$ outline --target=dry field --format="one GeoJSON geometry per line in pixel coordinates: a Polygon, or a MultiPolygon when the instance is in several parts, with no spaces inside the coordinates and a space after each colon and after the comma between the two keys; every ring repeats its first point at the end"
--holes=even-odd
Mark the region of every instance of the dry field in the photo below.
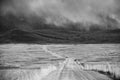
{"type": "Polygon", "coordinates": [[[54,80],[100,80],[115,80],[120,77],[120,44],[88,44],[68,45],[54,45],[56,44],[50,45],[49,45],[29,44],[4,44],[0,45],[0,80],[54,80]]]}

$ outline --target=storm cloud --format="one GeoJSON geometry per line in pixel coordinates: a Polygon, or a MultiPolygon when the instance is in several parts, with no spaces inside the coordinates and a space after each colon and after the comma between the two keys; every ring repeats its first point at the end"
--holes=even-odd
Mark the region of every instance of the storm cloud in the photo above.
{"type": "Polygon", "coordinates": [[[119,5],[120,1],[118,0],[4,0],[2,3],[1,9],[3,14],[13,13],[15,15],[23,15],[27,16],[34,15],[41,17],[44,17],[48,22],[52,22],[56,21],[60,22],[60,20],[65,21],[67,21],[63,19],[67,19],[70,20],[74,22],[85,22],[100,23],[101,21],[101,19],[99,15],[105,16],[108,15],[115,19],[119,21],[120,6],[119,5]]]}

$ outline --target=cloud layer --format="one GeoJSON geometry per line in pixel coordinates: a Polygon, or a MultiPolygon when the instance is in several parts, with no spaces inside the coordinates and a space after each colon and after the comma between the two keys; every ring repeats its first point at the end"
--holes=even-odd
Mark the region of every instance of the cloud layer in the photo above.
{"type": "Polygon", "coordinates": [[[119,20],[119,13],[118,15],[120,8],[119,4],[120,2],[119,0],[4,0],[2,4],[2,12],[5,14],[10,12],[16,15],[24,15],[28,16],[32,14],[37,15],[35,16],[45,17],[48,22],[57,21],[58,19],[58,23],[61,20],[68,19],[74,22],[89,22],[100,23],[101,21],[101,19],[99,15],[105,15],[103,16],[109,15],[119,20]]]}

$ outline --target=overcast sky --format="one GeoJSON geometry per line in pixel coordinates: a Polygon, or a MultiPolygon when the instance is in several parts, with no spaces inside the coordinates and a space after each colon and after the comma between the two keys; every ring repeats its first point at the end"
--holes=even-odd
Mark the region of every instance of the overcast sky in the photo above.
{"type": "Polygon", "coordinates": [[[28,16],[28,15],[33,14],[39,16],[43,16],[47,18],[48,20],[52,20],[53,19],[57,16],[61,16],[69,19],[75,22],[80,22],[78,21],[82,22],[87,21],[94,22],[98,23],[100,20],[101,19],[97,16],[101,14],[104,15],[110,15],[115,18],[119,19],[119,15],[120,7],[119,9],[120,0],[3,0],[2,7],[3,13],[7,13],[11,12],[17,15],[21,13],[28,16]]]}

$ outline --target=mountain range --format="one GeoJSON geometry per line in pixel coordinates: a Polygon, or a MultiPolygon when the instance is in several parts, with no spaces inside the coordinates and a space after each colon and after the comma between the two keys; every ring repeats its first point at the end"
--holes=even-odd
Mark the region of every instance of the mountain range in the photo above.
{"type": "MultiPolygon", "coordinates": [[[[85,24],[79,22],[77,23],[72,22],[66,19],[67,23],[65,23],[62,25],[51,24],[51,23],[46,21],[45,19],[41,17],[41,18],[34,16],[33,16],[30,18],[26,18],[22,16],[15,16],[11,14],[10,14],[6,16],[0,16],[0,43],[37,43],[42,44],[57,43],[57,44],[61,43],[65,44],[88,43],[120,43],[120,30],[118,27],[116,20],[113,19],[108,16],[106,18],[106,24],[104,25],[88,23],[87,24],[83,23],[85,24]]],[[[62,19],[64,19],[63,17],[62,19]]]]}

